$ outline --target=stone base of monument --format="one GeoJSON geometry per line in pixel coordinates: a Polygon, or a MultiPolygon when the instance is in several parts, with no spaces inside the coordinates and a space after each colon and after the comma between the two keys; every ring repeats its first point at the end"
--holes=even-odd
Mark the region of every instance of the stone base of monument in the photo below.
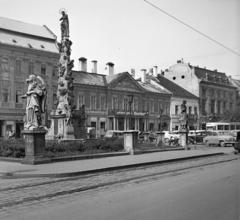
{"type": "Polygon", "coordinates": [[[25,147],[25,157],[22,161],[23,164],[38,164],[50,162],[50,159],[44,157],[45,147],[45,135],[47,131],[43,129],[38,129],[34,130],[23,130],[22,133],[24,135],[25,147]]]}
{"type": "Polygon", "coordinates": [[[65,140],[73,140],[74,138],[74,129],[72,124],[68,124],[67,121],[66,115],[51,115],[51,126],[47,133],[46,138],[48,140],[58,139],[65,140]]]}
{"type": "Polygon", "coordinates": [[[124,150],[130,154],[134,154],[134,150],[137,144],[138,135],[138,131],[132,130],[126,130],[128,131],[124,131],[124,150]]]}
{"type": "Polygon", "coordinates": [[[188,132],[184,131],[180,131],[179,134],[180,132],[180,137],[179,142],[180,146],[186,149],[187,149],[187,144],[186,133],[188,132]]]}
{"type": "Polygon", "coordinates": [[[164,147],[165,144],[164,139],[165,133],[163,132],[157,132],[156,135],[157,133],[157,137],[156,146],[159,147],[164,147]]]}

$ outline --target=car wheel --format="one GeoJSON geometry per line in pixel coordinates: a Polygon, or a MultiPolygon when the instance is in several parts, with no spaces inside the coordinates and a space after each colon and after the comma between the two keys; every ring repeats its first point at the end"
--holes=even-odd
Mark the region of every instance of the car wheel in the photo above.
{"type": "Polygon", "coordinates": [[[225,147],[225,145],[224,141],[220,141],[219,144],[220,147],[225,147]]]}

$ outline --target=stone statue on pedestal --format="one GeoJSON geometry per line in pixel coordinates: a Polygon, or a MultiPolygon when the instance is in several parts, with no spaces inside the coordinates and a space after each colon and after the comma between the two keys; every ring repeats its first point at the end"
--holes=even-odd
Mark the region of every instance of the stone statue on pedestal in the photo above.
{"type": "Polygon", "coordinates": [[[26,80],[28,84],[28,88],[27,93],[21,98],[25,98],[27,99],[26,106],[26,115],[24,127],[25,130],[31,130],[41,128],[43,127],[43,119],[42,114],[45,113],[46,109],[46,102],[47,92],[44,80],[39,76],[32,74],[32,76],[31,74],[27,80],[26,80]]]}
{"type": "Polygon", "coordinates": [[[61,24],[61,33],[62,39],[65,37],[69,37],[69,23],[68,16],[64,10],[61,11],[62,17],[60,18],[61,24]]]}
{"type": "Polygon", "coordinates": [[[30,77],[26,80],[28,84],[28,88],[26,94],[21,98],[26,98],[26,114],[24,128],[22,132],[24,136],[25,146],[25,157],[21,163],[34,164],[42,163],[50,160],[44,157],[45,147],[45,135],[47,131],[44,128],[43,115],[46,111],[46,104],[47,92],[45,83],[43,79],[39,76],[33,74],[28,76],[30,77]]]}

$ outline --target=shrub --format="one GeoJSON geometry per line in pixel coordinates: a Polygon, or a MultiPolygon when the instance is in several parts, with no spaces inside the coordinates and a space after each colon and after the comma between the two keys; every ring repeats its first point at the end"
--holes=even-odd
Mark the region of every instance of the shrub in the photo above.
{"type": "Polygon", "coordinates": [[[25,148],[23,139],[11,139],[5,140],[1,139],[0,142],[0,156],[8,157],[12,157],[21,158],[25,156],[25,148]]]}
{"type": "MultiPolygon", "coordinates": [[[[82,154],[82,153],[87,154],[106,152],[120,151],[123,150],[123,139],[115,138],[101,139],[88,139],[84,141],[78,141],[80,140],[72,141],[57,141],[59,140],[46,141],[45,156],[49,157],[64,156],[82,154]]],[[[25,147],[23,139],[9,139],[7,140],[0,140],[0,156],[6,157],[10,157],[21,158],[25,156],[25,147]]]]}

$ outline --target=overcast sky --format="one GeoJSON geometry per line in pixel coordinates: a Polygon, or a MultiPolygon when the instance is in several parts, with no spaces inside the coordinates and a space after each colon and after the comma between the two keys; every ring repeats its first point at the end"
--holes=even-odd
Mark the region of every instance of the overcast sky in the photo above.
{"type": "MultiPolygon", "coordinates": [[[[90,60],[98,60],[98,73],[104,73],[105,64],[110,61],[114,63],[117,72],[130,71],[131,68],[135,68],[138,73],[141,68],[150,68],[155,65],[162,69],[166,69],[171,65],[175,64],[177,60],[183,58],[185,62],[221,71],[240,79],[240,56],[235,54],[212,42],[149,5],[143,0],[27,0],[0,0],[0,16],[40,25],[46,25],[60,38],[59,8],[65,8],[69,16],[70,26],[70,38],[73,42],[72,51],[72,57],[75,61],[75,65],[74,69],[78,69],[78,57],[86,57],[89,62],[89,72],[90,70],[90,60]]],[[[240,0],[148,0],[162,9],[173,15],[240,54],[240,0]]]]}

